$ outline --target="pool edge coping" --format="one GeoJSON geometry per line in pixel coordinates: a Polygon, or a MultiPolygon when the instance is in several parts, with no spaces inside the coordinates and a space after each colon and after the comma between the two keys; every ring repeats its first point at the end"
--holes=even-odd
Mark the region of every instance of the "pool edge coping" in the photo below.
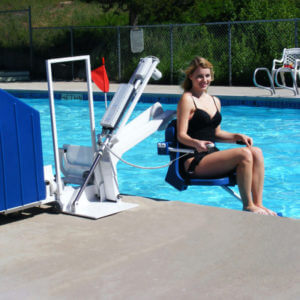
{"type": "MultiPolygon", "coordinates": [[[[265,96],[254,96],[232,95],[215,94],[221,99],[223,105],[234,105],[257,106],[261,106],[285,108],[293,108],[300,109],[300,97],[265,96]]],[[[177,103],[181,95],[177,93],[166,93],[146,92],[142,94],[140,102],[153,103],[158,102],[170,104],[174,104],[177,103]]],[[[18,98],[26,98],[24,99],[33,98],[35,99],[40,98],[48,98],[48,90],[36,90],[14,89],[3,89],[18,98]]],[[[88,92],[86,91],[78,91],[58,90],[54,92],[55,98],[66,100],[87,100],[88,92]]],[[[93,91],[93,95],[94,101],[104,101],[104,93],[96,91],[93,91]]],[[[108,100],[112,99],[114,92],[108,92],[107,95],[108,100]]]]}

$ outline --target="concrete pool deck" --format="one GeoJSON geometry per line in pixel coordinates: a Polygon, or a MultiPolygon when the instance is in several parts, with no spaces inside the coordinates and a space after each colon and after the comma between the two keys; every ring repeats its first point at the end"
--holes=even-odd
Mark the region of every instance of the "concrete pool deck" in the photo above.
{"type": "MultiPolygon", "coordinates": [[[[0,292],[0,299],[170,299],[298,299],[300,294],[300,220],[267,216],[261,216],[245,212],[185,203],[177,201],[164,201],[132,196],[124,196],[124,201],[138,203],[138,207],[96,221],[57,213],[50,205],[30,209],[19,215],[0,216],[0,267],[1,271],[0,292]]],[[[0,87],[4,89],[42,90],[47,89],[47,83],[24,83],[24,87],[18,83],[10,84],[2,83],[0,87]]],[[[180,94],[179,87],[159,87],[148,86],[149,92],[163,93],[165,89],[180,94]]],[[[81,87],[77,84],[64,83],[61,90],[85,90],[85,86],[81,87]]],[[[258,89],[252,91],[266,97],[265,91],[258,89]]],[[[243,96],[250,92],[245,88],[239,92],[243,96]]],[[[232,91],[228,88],[227,92],[237,94],[238,88],[232,91]]],[[[212,187],[219,193],[220,188],[212,187]]],[[[289,97],[292,93],[287,91],[289,97]]]]}
{"type": "Polygon", "coordinates": [[[1,247],[0,266],[1,270],[0,291],[1,299],[162,299],[297,299],[300,294],[300,220],[267,216],[261,216],[245,212],[191,204],[174,201],[161,201],[125,195],[124,201],[138,203],[139,207],[97,220],[92,220],[55,213],[52,207],[33,208],[19,216],[0,216],[0,233],[1,247]]]}

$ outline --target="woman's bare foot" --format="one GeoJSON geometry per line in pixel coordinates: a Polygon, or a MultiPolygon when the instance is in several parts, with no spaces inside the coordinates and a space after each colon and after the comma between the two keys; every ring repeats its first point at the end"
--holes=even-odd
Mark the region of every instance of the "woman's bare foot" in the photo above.
{"type": "Polygon", "coordinates": [[[244,208],[243,210],[245,211],[252,212],[256,214],[265,215],[269,215],[269,214],[264,208],[253,205],[254,206],[249,206],[244,208]]]}
{"type": "Polygon", "coordinates": [[[277,216],[277,213],[263,206],[257,206],[259,207],[267,212],[268,215],[277,216]]]}

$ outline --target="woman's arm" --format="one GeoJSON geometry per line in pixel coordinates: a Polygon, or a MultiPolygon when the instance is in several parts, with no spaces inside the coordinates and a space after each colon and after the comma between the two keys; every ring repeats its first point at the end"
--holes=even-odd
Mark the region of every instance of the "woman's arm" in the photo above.
{"type": "Polygon", "coordinates": [[[244,144],[248,146],[252,146],[253,144],[253,139],[243,134],[236,133],[232,133],[222,130],[220,126],[218,126],[215,133],[216,139],[218,142],[231,143],[239,143],[244,144]]]}
{"type": "Polygon", "coordinates": [[[177,138],[179,142],[187,146],[194,148],[199,152],[206,151],[208,150],[206,145],[212,143],[209,141],[204,141],[191,138],[187,133],[188,129],[188,124],[191,117],[195,109],[192,97],[190,93],[186,92],[187,93],[184,93],[179,102],[177,108],[177,138]]]}

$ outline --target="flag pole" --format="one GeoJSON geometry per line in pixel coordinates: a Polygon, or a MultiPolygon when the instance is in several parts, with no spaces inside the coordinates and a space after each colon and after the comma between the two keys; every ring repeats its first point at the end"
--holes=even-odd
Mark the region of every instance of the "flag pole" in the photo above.
{"type": "Polygon", "coordinates": [[[109,80],[106,72],[105,65],[105,61],[103,56],[102,59],[102,65],[99,67],[91,71],[92,79],[99,89],[104,92],[105,104],[105,108],[106,110],[108,105],[107,100],[107,94],[109,90],[109,80]]]}
{"type": "Polygon", "coordinates": [[[105,109],[107,109],[107,93],[106,92],[104,93],[105,99],[105,109]]]}
{"type": "MultiPolygon", "coordinates": [[[[106,84],[104,81],[104,87],[105,93],[104,91],[105,101],[105,109],[107,109],[107,95],[106,88],[106,84]]],[[[105,68],[105,61],[103,56],[102,58],[102,63],[105,68]]]]}

